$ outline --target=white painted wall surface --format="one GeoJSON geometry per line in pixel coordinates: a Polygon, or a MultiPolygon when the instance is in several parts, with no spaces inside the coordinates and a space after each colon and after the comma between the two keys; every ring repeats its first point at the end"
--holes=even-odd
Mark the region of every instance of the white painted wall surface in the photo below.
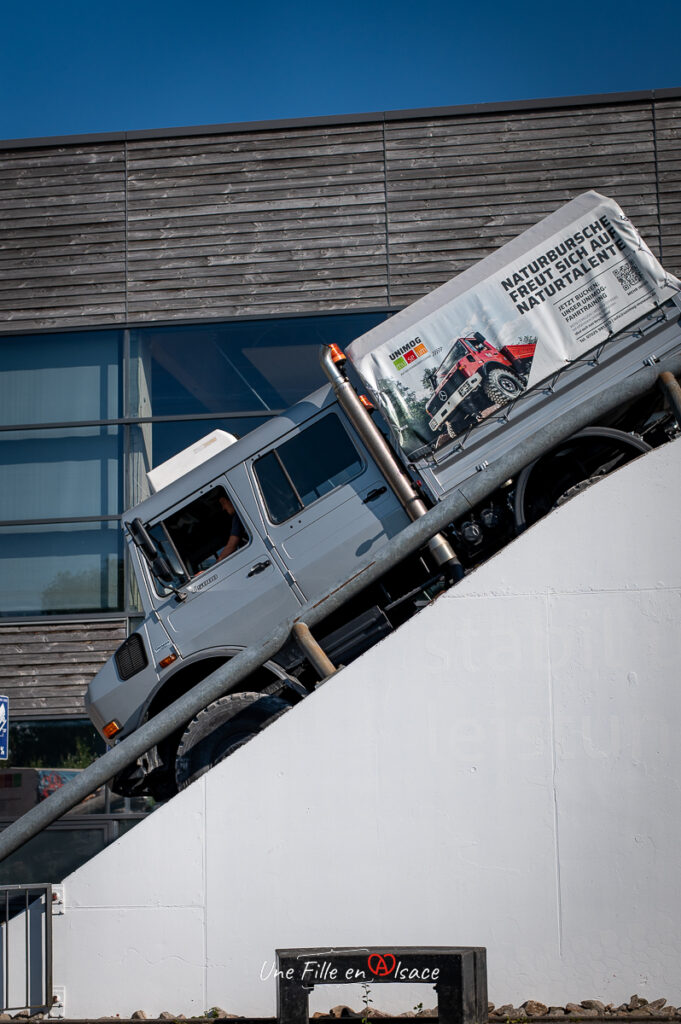
{"type": "MultiPolygon", "coordinates": [[[[244,1015],[271,1015],[275,1007],[275,982],[258,978],[277,946],[477,944],[487,946],[490,999],[516,1004],[531,996],[553,1004],[590,997],[619,1002],[636,993],[680,1003],[681,898],[678,884],[680,771],[681,557],[677,517],[681,501],[681,442],[646,456],[555,512],[260,736],[65,881],[66,914],[55,922],[55,982],[66,988],[66,1015],[80,1017],[144,1010],[196,1014],[215,1004],[244,1015]]],[[[414,1005],[401,985],[384,986],[373,993],[374,1006],[399,1012],[414,1005]]],[[[347,1001],[359,1005],[357,991],[319,987],[312,1008],[347,1001]]]]}

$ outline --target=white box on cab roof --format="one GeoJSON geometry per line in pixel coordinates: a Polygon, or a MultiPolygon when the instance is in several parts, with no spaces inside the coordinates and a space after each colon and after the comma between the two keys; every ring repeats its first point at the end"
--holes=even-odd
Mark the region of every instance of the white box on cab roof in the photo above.
{"type": "Polygon", "coordinates": [[[189,447],[147,472],[147,476],[152,494],[156,493],[189,471],[228,447],[239,439],[234,435],[222,430],[216,429],[189,447]]]}

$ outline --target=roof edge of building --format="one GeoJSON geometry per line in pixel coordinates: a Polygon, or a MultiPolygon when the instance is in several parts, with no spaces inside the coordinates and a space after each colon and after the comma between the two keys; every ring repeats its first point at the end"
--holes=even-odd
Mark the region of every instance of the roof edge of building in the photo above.
{"type": "Polygon", "coordinates": [[[0,140],[0,150],[141,140],[159,138],[177,138],[230,133],[266,131],[276,129],[330,126],[475,115],[596,105],[626,103],[681,98],[681,87],[662,89],[555,97],[449,106],[443,106],[350,114],[318,116],[205,125],[80,134],[16,139],[0,140]]]}

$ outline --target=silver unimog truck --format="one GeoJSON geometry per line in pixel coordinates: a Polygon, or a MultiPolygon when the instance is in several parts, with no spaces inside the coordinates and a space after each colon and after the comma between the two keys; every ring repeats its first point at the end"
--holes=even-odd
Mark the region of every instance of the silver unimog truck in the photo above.
{"type": "MultiPolygon", "coordinates": [[[[615,203],[588,192],[475,267],[351,344],[349,355],[372,399],[360,398],[348,378],[345,356],[332,346],[321,348],[321,364],[328,381],[318,391],[239,440],[219,432],[149,473],[152,495],[122,516],[122,525],[145,619],[91,682],[85,702],[92,721],[109,744],[127,736],[239,651],[251,645],[335,582],[345,580],[411,521],[567,408],[590,403],[599,393],[681,347],[679,284],[663,271],[626,222],[616,223],[615,203]],[[456,338],[472,336],[477,329],[497,348],[536,336],[536,353],[525,390],[458,435],[427,433],[433,373],[456,338]],[[517,307],[536,295],[542,317],[553,300],[554,328],[517,307]],[[613,241],[611,262],[588,255],[597,236],[613,241]],[[585,273],[574,277],[576,251],[585,273]],[[497,299],[489,295],[490,282],[499,285],[497,299]],[[565,282],[549,295],[548,283],[565,282]]],[[[333,663],[348,663],[545,513],[613,469],[678,433],[678,425],[658,390],[614,412],[535,461],[394,570],[324,622],[315,637],[333,663]]],[[[320,680],[303,647],[291,640],[258,673],[199,713],[114,780],[118,792],[167,798],[204,772],[309,693],[320,680]]]]}

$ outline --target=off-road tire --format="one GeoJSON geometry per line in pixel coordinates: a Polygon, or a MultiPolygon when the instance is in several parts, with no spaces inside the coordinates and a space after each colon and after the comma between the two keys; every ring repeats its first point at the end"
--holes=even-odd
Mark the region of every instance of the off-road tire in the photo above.
{"type": "Polygon", "coordinates": [[[651,450],[651,445],[638,435],[609,427],[586,427],[521,470],[516,482],[513,506],[516,534],[521,533],[553,509],[557,508],[608,473],[627,463],[640,454],[651,450]]]}
{"type": "Polygon", "coordinates": [[[524,391],[524,381],[514,373],[506,369],[498,367],[490,370],[483,384],[483,389],[488,399],[496,405],[504,405],[516,398],[524,391]]]}
{"type": "Polygon", "coordinates": [[[290,705],[279,697],[265,695],[255,692],[243,692],[224,696],[203,709],[186,727],[177,750],[175,765],[175,779],[178,790],[182,790],[249,740],[289,709],[290,705]]]}
{"type": "Polygon", "coordinates": [[[449,439],[454,439],[463,433],[471,423],[471,418],[458,410],[445,422],[444,428],[449,439]]]}

